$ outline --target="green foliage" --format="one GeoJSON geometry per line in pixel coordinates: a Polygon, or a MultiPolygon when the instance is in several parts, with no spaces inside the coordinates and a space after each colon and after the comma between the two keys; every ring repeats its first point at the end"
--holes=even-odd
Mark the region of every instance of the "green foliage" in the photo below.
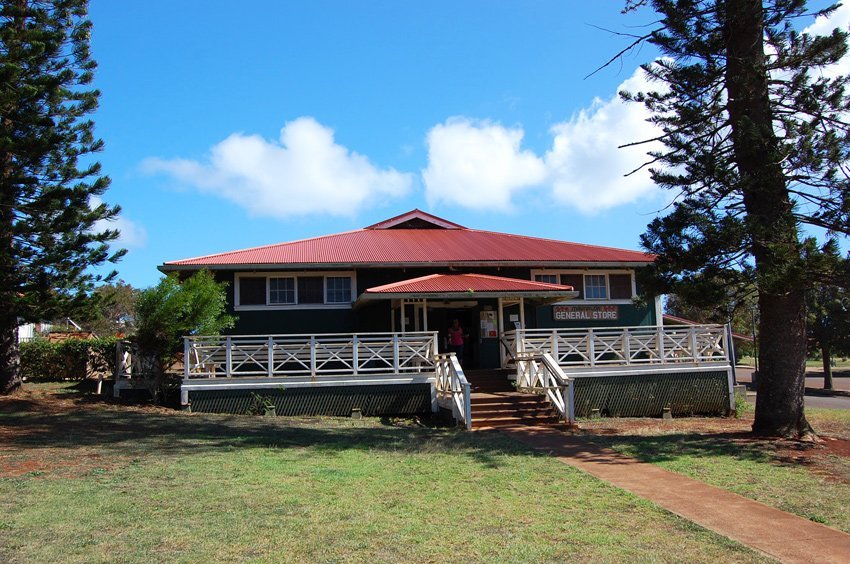
{"type": "Polygon", "coordinates": [[[812,36],[796,31],[801,17],[830,14],[836,5],[811,14],[804,0],[627,0],[627,10],[649,5],[660,16],[656,27],[634,41],[632,48],[648,41],[659,49],[662,57],[642,67],[654,84],[652,92],[620,93],[625,100],[642,103],[660,132],[653,142],[647,164],[654,183],[672,192],[670,212],[650,222],[641,244],[658,257],[641,282],[653,294],[676,293],[696,305],[723,304],[733,289],[757,292],[759,307],[760,364],[763,372],[754,429],[763,434],[798,435],[809,431],[803,413],[803,365],[805,361],[805,289],[845,275],[821,257],[834,238],[850,236],[850,179],[843,168],[850,158],[850,77],[820,71],[840,61],[848,51],[848,31],[837,29],[827,36],[812,36]],[[826,234],[821,241],[799,238],[800,226],[811,226],[826,234]]]}
{"type": "Polygon", "coordinates": [[[101,336],[112,336],[119,333],[130,334],[134,329],[134,305],[138,290],[120,280],[115,283],[101,285],[94,290],[94,298],[89,313],[89,318],[83,318],[85,328],[101,336]]]}
{"type": "Polygon", "coordinates": [[[735,394],[735,409],[734,413],[736,418],[741,418],[745,415],[750,413],[753,411],[753,407],[747,400],[745,394],[735,394]]]}
{"type": "Polygon", "coordinates": [[[115,220],[120,209],[100,201],[110,182],[91,155],[101,150],[103,143],[94,136],[94,123],[86,117],[97,109],[99,92],[90,87],[96,65],[90,54],[91,22],[87,20],[87,0],[57,0],[49,2],[29,1],[0,3],[0,165],[0,394],[16,386],[19,381],[17,349],[14,345],[14,332],[19,320],[36,321],[64,316],[74,317],[89,307],[92,290],[98,281],[111,279],[114,273],[103,276],[92,267],[119,260],[124,251],[110,251],[109,243],[118,237],[118,230],[100,228],[101,221],[115,220]]]}
{"type": "Polygon", "coordinates": [[[209,271],[199,271],[181,283],[175,275],[163,277],[155,287],[140,291],[135,304],[136,341],[142,354],[156,359],[158,372],[162,374],[172,364],[183,347],[182,337],[188,335],[218,335],[222,330],[232,327],[236,318],[226,313],[226,284],[217,282],[209,271]]]}
{"type": "MultiPolygon", "coordinates": [[[[825,388],[832,388],[831,366],[834,366],[832,355],[850,355],[850,291],[846,288],[828,284],[823,284],[811,287],[807,293],[807,334],[808,338],[809,354],[813,356],[819,356],[822,360],[825,373],[825,388]]],[[[846,264],[850,263],[850,259],[842,259],[838,253],[837,249],[832,249],[831,255],[833,260],[846,264]]]]}
{"type": "Polygon", "coordinates": [[[43,339],[37,339],[20,344],[21,369],[23,377],[32,382],[79,380],[98,374],[110,375],[114,372],[116,355],[117,338],[69,339],[53,343],[43,339]]]}

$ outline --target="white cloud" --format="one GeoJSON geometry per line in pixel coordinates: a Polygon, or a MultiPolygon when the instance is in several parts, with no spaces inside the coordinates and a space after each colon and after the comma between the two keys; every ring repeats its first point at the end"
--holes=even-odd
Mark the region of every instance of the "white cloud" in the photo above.
{"type": "MultiPolygon", "coordinates": [[[[623,176],[647,161],[648,145],[618,149],[624,143],[645,140],[658,134],[656,128],[647,122],[648,112],[640,103],[624,103],[615,95],[608,100],[595,99],[591,106],[577,113],[573,119],[552,126],[553,145],[542,157],[520,147],[524,133],[521,128],[509,128],[490,122],[478,122],[465,118],[454,118],[431,129],[427,137],[429,163],[423,174],[426,195],[430,203],[443,201],[471,208],[504,210],[508,208],[515,194],[524,189],[539,187],[559,203],[588,214],[631,202],[658,192],[645,169],[627,177],[623,176]]],[[[645,79],[642,70],[638,69],[635,74],[620,85],[617,90],[640,91],[654,89],[645,79]]]]}
{"type": "MultiPolygon", "coordinates": [[[[95,232],[101,232],[107,229],[116,229],[120,231],[120,236],[113,244],[119,247],[134,248],[140,248],[146,246],[148,235],[146,229],[141,225],[129,219],[123,215],[119,215],[115,220],[100,220],[95,223],[92,229],[95,232]]],[[[92,196],[89,200],[90,207],[94,208],[103,203],[102,199],[96,196],[92,196]]]]}
{"type": "Polygon", "coordinates": [[[513,195],[518,191],[542,183],[547,173],[543,160],[530,151],[519,149],[524,133],[520,128],[510,129],[498,124],[485,121],[478,122],[465,118],[452,118],[435,126],[427,133],[428,165],[422,174],[429,203],[448,202],[471,208],[508,209],[513,195]]]}
{"type": "MultiPolygon", "coordinates": [[[[619,149],[619,145],[651,139],[659,134],[657,128],[646,121],[650,114],[642,104],[624,102],[616,95],[608,100],[595,99],[591,107],[579,112],[568,121],[557,124],[551,128],[554,138],[552,149],[546,153],[545,160],[550,172],[552,194],[558,202],[573,207],[586,215],[620,205],[633,202],[658,192],[647,171],[643,169],[628,176],[623,176],[636,169],[648,160],[647,152],[652,146],[640,145],[619,149]]],[[[632,92],[656,90],[660,87],[648,83],[642,70],[638,69],[631,77],[619,85],[618,89],[632,92]]]]}
{"type": "MultiPolygon", "coordinates": [[[[835,28],[839,28],[847,32],[850,27],[850,1],[843,4],[828,17],[822,16],[817,17],[814,23],[804,29],[804,33],[812,35],[830,35],[835,28]]],[[[821,70],[822,75],[832,79],[837,76],[850,74],[850,56],[845,55],[840,61],[821,70]]]]}
{"type": "Polygon", "coordinates": [[[390,169],[378,169],[365,157],[335,143],[333,131],[310,117],[300,117],[282,127],[279,142],[271,141],[256,135],[233,134],[211,148],[208,162],[203,163],[187,159],[146,159],[142,168],[150,173],[165,173],[199,190],[226,198],[254,214],[281,218],[312,213],[325,213],[333,215],[350,215],[374,201],[403,196],[410,190],[413,176],[390,169]]]}

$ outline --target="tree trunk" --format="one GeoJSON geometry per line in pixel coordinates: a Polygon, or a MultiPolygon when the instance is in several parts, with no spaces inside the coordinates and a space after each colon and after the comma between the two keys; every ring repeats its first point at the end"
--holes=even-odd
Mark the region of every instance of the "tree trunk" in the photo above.
{"type": "Polygon", "coordinates": [[[829,346],[824,346],[821,348],[824,377],[824,383],[823,388],[826,390],[833,390],[833,381],[831,365],[831,350],[829,346]]]}
{"type": "Polygon", "coordinates": [[[0,327],[0,395],[8,394],[17,388],[22,384],[18,342],[17,320],[12,318],[10,324],[8,318],[2,320],[3,327],[0,327]]]}
{"type": "Polygon", "coordinates": [[[729,0],[717,3],[724,17],[727,48],[726,86],[734,156],[746,213],[746,220],[758,283],[760,320],[759,382],[753,431],[758,434],[772,436],[798,436],[812,432],[803,412],[804,376],[806,345],[804,286],[800,277],[801,252],[792,204],[781,165],[782,159],[773,125],[773,112],[768,90],[768,75],[763,45],[764,16],[762,3],[751,0],[729,0]]]}
{"type": "Polygon", "coordinates": [[[798,290],[783,296],[775,296],[763,294],[758,298],[761,313],[759,362],[760,370],[753,432],[759,435],[793,437],[813,432],[804,415],[805,367],[806,352],[805,341],[805,324],[804,291],[798,290]]]}

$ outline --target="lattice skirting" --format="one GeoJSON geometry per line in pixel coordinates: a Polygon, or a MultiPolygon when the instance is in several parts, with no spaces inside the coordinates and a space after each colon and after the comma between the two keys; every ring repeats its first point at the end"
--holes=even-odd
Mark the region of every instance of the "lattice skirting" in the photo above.
{"type": "Polygon", "coordinates": [[[340,416],[350,416],[353,409],[359,408],[364,416],[403,415],[431,412],[431,393],[429,384],[398,384],[394,385],[377,385],[286,389],[272,388],[253,390],[189,390],[190,409],[195,412],[241,414],[262,413],[264,403],[274,403],[276,415],[293,416],[313,416],[317,415],[340,416]]]}
{"type": "Polygon", "coordinates": [[[664,409],[669,407],[673,416],[698,415],[727,415],[730,411],[730,402],[727,375],[726,371],[696,372],[583,377],[576,378],[574,391],[576,415],[580,417],[588,417],[597,409],[602,416],[629,417],[660,416],[664,409]]]}

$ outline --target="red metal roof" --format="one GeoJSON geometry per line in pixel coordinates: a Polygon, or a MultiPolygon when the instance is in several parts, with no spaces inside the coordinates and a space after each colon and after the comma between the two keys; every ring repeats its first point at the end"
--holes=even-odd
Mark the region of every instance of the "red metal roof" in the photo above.
{"type": "Polygon", "coordinates": [[[655,258],[649,253],[457,227],[424,229],[375,228],[370,228],[307,239],[169,262],[162,266],[162,270],[180,270],[185,267],[194,268],[235,266],[294,267],[333,265],[421,265],[469,263],[478,264],[486,263],[538,265],[572,263],[600,264],[613,263],[648,264],[655,258]]]}
{"type": "Polygon", "coordinates": [[[435,274],[370,288],[364,292],[368,294],[393,293],[447,293],[470,292],[532,292],[536,293],[545,292],[566,293],[573,292],[573,287],[569,286],[518,279],[478,274],[435,274]]]}

